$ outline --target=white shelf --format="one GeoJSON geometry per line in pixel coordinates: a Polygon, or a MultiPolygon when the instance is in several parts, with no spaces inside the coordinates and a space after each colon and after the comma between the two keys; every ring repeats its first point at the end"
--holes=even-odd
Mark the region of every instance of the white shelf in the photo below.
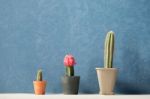
{"type": "Polygon", "coordinates": [[[79,95],[70,95],[54,94],[39,95],[29,94],[21,94],[15,93],[17,94],[0,94],[0,99],[150,99],[150,95],[106,95],[108,96],[104,95],[93,94],[79,95]]]}

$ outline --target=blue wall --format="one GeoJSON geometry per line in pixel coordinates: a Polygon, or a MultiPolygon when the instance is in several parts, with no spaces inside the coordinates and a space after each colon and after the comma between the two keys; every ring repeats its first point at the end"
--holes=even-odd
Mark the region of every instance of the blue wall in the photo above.
{"type": "Polygon", "coordinates": [[[80,93],[98,93],[99,88],[98,87],[97,77],[95,69],[97,67],[103,67],[103,45],[106,33],[110,30],[116,31],[116,45],[114,66],[119,69],[119,74],[117,82],[116,91],[119,93],[150,93],[150,23],[150,0],[0,0],[0,93],[11,92],[27,92],[32,93],[33,89],[32,82],[35,78],[37,69],[42,67],[44,74],[44,79],[48,80],[47,93],[61,93],[61,87],[60,78],[64,73],[63,58],[67,53],[71,53],[75,56],[77,63],[75,70],[76,75],[81,75],[80,93]]]}

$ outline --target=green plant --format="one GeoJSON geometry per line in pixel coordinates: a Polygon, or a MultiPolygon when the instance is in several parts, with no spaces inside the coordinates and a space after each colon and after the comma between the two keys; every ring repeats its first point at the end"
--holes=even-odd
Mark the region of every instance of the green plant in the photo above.
{"type": "Polygon", "coordinates": [[[72,66],[67,66],[66,69],[66,75],[69,76],[74,76],[74,67],[72,66]]]}
{"type": "Polygon", "coordinates": [[[112,67],[113,63],[113,59],[114,47],[114,33],[115,32],[111,31],[109,32],[108,32],[106,36],[105,43],[104,56],[104,67],[107,68],[112,68],[113,66],[112,67]]]}
{"type": "Polygon", "coordinates": [[[74,65],[76,64],[75,59],[73,56],[74,55],[69,54],[65,56],[64,59],[64,64],[66,68],[66,75],[69,76],[74,76],[74,65]]]}
{"type": "Polygon", "coordinates": [[[38,81],[42,81],[42,69],[39,69],[37,72],[37,76],[36,80],[38,81]]]}

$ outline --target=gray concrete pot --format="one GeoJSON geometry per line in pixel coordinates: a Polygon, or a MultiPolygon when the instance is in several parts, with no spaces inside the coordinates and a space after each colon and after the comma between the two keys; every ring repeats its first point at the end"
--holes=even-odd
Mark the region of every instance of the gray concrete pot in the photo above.
{"type": "Polygon", "coordinates": [[[98,78],[100,90],[100,94],[105,95],[112,95],[115,93],[113,91],[115,86],[117,75],[117,69],[115,68],[96,68],[98,78]]]}
{"type": "Polygon", "coordinates": [[[78,94],[79,84],[80,80],[80,76],[64,76],[61,78],[62,82],[63,92],[65,94],[78,94]]]}

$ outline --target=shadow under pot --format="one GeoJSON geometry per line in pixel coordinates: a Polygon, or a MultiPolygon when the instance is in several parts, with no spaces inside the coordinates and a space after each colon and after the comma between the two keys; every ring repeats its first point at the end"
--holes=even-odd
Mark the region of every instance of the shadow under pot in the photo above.
{"type": "Polygon", "coordinates": [[[63,93],[66,94],[78,94],[79,86],[80,80],[80,76],[69,76],[65,75],[64,77],[63,75],[61,79],[62,81],[63,93]]]}

